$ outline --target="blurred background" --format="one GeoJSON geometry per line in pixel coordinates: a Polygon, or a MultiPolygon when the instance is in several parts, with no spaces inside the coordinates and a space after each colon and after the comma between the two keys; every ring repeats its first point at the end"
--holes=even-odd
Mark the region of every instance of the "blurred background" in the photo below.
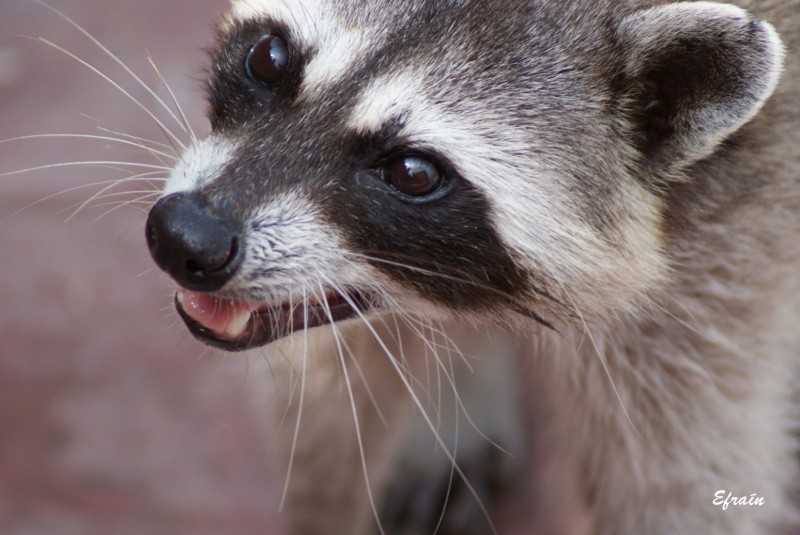
{"type": "MultiPolygon", "coordinates": [[[[143,229],[147,208],[167,171],[113,163],[92,166],[81,162],[133,162],[159,167],[163,162],[134,147],[109,140],[61,137],[66,134],[152,140],[159,151],[168,140],[152,118],[137,104],[70,53],[111,77],[146,109],[151,110],[184,142],[188,136],[158,101],[171,102],[170,92],[147,60],[150,54],[200,137],[206,133],[204,81],[216,24],[229,0],[48,0],[117,56],[156,93],[151,94],[82,31],[37,0],[0,0],[0,535],[133,535],[278,534],[286,532],[278,508],[286,467],[269,464],[274,439],[266,430],[267,397],[256,403],[247,391],[269,382],[263,358],[211,351],[191,338],[172,308],[173,285],[157,272],[147,252],[143,229]],[[137,173],[152,173],[153,182],[127,182],[105,190],[112,182],[137,173]]],[[[560,535],[587,533],[590,524],[571,484],[574,467],[544,444],[531,453],[526,482],[499,513],[506,533],[560,535]]]]}
{"type": "MultiPolygon", "coordinates": [[[[246,357],[224,357],[191,340],[172,309],[170,284],[153,269],[143,238],[144,204],[120,206],[111,203],[147,195],[107,196],[121,190],[153,189],[142,182],[110,190],[70,219],[77,206],[102,190],[106,181],[154,169],[129,167],[127,173],[111,166],[68,166],[10,175],[4,173],[45,165],[94,160],[160,163],[141,151],[112,142],[54,137],[0,142],[0,254],[0,534],[279,533],[277,507],[283,475],[272,474],[268,462],[270,443],[259,431],[258,411],[245,398],[249,362],[246,357]]],[[[109,74],[185,139],[178,126],[137,82],[74,26],[34,0],[0,0],[0,140],[43,134],[109,135],[109,131],[166,142],[155,123],[123,94],[86,67],[41,40],[51,41],[109,74]]],[[[146,46],[200,135],[206,131],[202,81],[216,22],[227,0],[52,0],[51,4],[67,14],[117,55],[167,102],[171,98],[147,60],[146,46]]]]}

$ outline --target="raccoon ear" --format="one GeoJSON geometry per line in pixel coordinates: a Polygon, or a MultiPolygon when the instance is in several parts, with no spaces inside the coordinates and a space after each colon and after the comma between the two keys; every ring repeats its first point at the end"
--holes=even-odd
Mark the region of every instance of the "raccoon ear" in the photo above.
{"type": "Polygon", "coordinates": [[[677,170],[710,155],[723,141],[753,118],[778,85],[785,49],[771,24],[753,19],[746,11],[731,5],[700,1],[669,4],[637,12],[624,19],[619,27],[619,42],[624,59],[622,79],[625,111],[633,119],[637,140],[650,163],[677,170]]]}

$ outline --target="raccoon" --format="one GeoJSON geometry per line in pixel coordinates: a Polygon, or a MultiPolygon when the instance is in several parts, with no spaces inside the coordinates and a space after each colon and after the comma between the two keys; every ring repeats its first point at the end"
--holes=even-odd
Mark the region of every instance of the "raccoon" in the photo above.
{"type": "Polygon", "coordinates": [[[209,80],[210,135],[188,148],[147,217],[146,236],[153,259],[177,284],[176,307],[193,336],[225,351],[262,350],[275,366],[275,407],[293,413],[298,424],[279,449],[288,469],[285,505],[292,534],[443,533],[530,533],[502,523],[503,509],[515,499],[524,512],[533,449],[543,442],[569,460],[561,474],[587,518],[581,532],[596,535],[773,534],[795,522],[790,494],[795,472],[792,395],[800,347],[800,117],[800,1],[742,0],[732,3],[643,0],[234,0],[220,27],[209,80]]]}

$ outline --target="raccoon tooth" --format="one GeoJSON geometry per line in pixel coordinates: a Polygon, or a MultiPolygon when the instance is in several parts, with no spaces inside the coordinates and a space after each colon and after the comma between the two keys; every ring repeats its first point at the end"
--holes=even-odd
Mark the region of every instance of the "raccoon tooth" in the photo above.
{"type": "Polygon", "coordinates": [[[231,339],[236,339],[243,335],[252,315],[252,312],[243,312],[233,317],[226,329],[224,335],[225,336],[231,339]]]}

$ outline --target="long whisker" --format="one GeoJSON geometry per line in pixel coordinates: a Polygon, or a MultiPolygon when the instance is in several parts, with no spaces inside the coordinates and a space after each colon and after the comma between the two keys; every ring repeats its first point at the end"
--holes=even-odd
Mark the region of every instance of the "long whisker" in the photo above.
{"type": "Polygon", "coordinates": [[[164,143],[154,140],[133,135],[111,127],[105,122],[91,115],[85,113],[81,113],[81,116],[91,120],[97,124],[97,128],[99,131],[134,141],[140,142],[143,144],[169,151],[177,158],[177,153],[174,146],[168,143],[164,143]]]}
{"type": "MultiPolygon", "coordinates": [[[[365,481],[369,502],[379,531],[382,535],[386,535],[381,523],[376,501],[372,491],[366,459],[366,454],[363,441],[359,416],[352,386],[338,331],[337,329],[333,329],[334,340],[337,346],[338,354],[344,377],[352,411],[363,474],[365,481]]],[[[328,303],[324,298],[325,293],[324,288],[320,285],[320,290],[323,297],[321,301],[326,314],[331,324],[334,324],[333,316],[328,303]]],[[[349,303],[360,316],[360,311],[354,303],[349,303]]]]}
{"type": "Polygon", "coordinates": [[[133,135],[119,129],[112,128],[105,121],[86,113],[81,113],[80,115],[96,123],[98,131],[107,134],[116,138],[131,141],[137,145],[141,145],[143,150],[150,152],[156,159],[166,167],[172,167],[179,158],[179,155],[174,144],[159,142],[151,139],[133,135]],[[160,154],[166,155],[165,159],[158,155],[160,154]],[[170,164],[164,159],[172,161],[170,164]]]}
{"type": "MultiPolygon", "coordinates": [[[[352,256],[363,259],[369,262],[375,262],[407,270],[413,272],[454,282],[466,284],[501,297],[509,303],[514,311],[550,329],[555,330],[552,324],[543,318],[537,313],[529,309],[527,305],[514,296],[485,284],[465,277],[441,272],[441,271],[452,271],[453,268],[428,259],[410,258],[409,260],[428,263],[440,271],[436,271],[376,256],[372,254],[365,254],[349,252],[352,256]]],[[[557,304],[562,305],[554,297],[543,291],[534,289],[537,294],[557,304]]]]}
{"type": "MultiPolygon", "coordinates": [[[[289,380],[284,382],[284,385],[287,381],[289,387],[286,405],[280,418],[277,425],[277,430],[283,430],[291,411],[296,390],[300,381],[300,375],[287,355],[282,351],[278,351],[283,359],[290,376],[289,380]]],[[[272,377],[273,382],[278,381],[270,359],[266,351],[261,351],[260,354],[269,367],[272,377]]]]}
{"type": "MultiPolygon", "coordinates": [[[[341,338],[341,342],[351,361],[361,381],[364,386],[371,404],[382,424],[386,428],[390,427],[388,421],[378,403],[372,388],[367,380],[367,379],[362,367],[358,361],[346,339],[341,338]]],[[[331,329],[337,329],[336,324],[335,323],[331,324],[331,329]]]]}
{"type": "Polygon", "coordinates": [[[95,167],[112,166],[131,167],[164,171],[168,171],[170,169],[163,166],[133,162],[109,161],[84,161],[80,162],[65,162],[54,164],[43,165],[4,173],[0,174],[0,177],[6,177],[35,172],[56,169],[74,167],[95,167]]]}
{"type": "MultiPolygon", "coordinates": [[[[142,199],[161,195],[161,192],[153,189],[146,190],[130,190],[108,193],[104,195],[96,197],[94,200],[101,201],[117,197],[120,197],[128,195],[142,195],[137,199],[142,199]]],[[[104,204],[95,204],[94,207],[101,206],[104,204]]],[[[111,201],[115,203],[120,201],[111,201]]],[[[68,207],[73,208],[74,206],[68,207]]]]}
{"type": "Polygon", "coordinates": [[[114,207],[97,216],[92,222],[95,223],[119,209],[126,207],[132,207],[146,212],[150,206],[152,206],[152,201],[147,201],[147,199],[151,199],[161,194],[157,192],[155,193],[149,193],[146,195],[126,201],[120,201],[113,203],[105,203],[97,206],[99,207],[104,206],[107,204],[112,204],[114,207]],[[135,206],[139,204],[144,206],[135,206]]]}
{"type": "MultiPolygon", "coordinates": [[[[0,219],[0,224],[10,219],[31,208],[55,198],[78,190],[110,184],[115,185],[128,182],[141,182],[142,178],[151,173],[145,173],[141,175],[136,175],[126,178],[103,181],[84,184],[63,190],[54,194],[48,195],[20,208],[12,213],[0,219]]],[[[149,178],[150,181],[159,180],[154,178],[149,178]]]]}
{"type": "MultiPolygon", "coordinates": [[[[132,190],[128,191],[113,192],[95,198],[95,201],[107,201],[105,202],[99,202],[92,205],[93,208],[98,208],[106,206],[132,203],[153,204],[150,202],[145,202],[145,200],[160,195],[160,192],[151,190],[140,190],[136,191],[132,190]],[[130,196],[139,195],[138,197],[132,198],[126,198],[120,199],[120,197],[130,196]],[[107,199],[116,199],[117,200],[109,200],[107,199]]],[[[71,210],[82,204],[81,202],[68,207],[64,210],[71,210]]]]}
{"type": "Polygon", "coordinates": [[[432,344],[435,360],[444,377],[455,395],[456,404],[472,429],[489,444],[506,455],[513,457],[512,453],[493,440],[484,433],[470,415],[459,393],[455,379],[454,368],[452,361],[453,352],[459,356],[460,360],[467,366],[469,373],[475,373],[466,356],[451,337],[447,335],[443,328],[436,329],[430,324],[423,324],[420,320],[404,313],[400,318],[421,338],[427,342],[425,334],[415,327],[415,323],[428,328],[435,335],[441,336],[444,340],[444,344],[432,344]],[[440,358],[436,348],[444,349],[450,362],[449,372],[440,358]]]}
{"type": "Polygon", "coordinates": [[[385,293],[382,296],[392,310],[397,311],[408,326],[414,330],[419,337],[431,350],[435,355],[438,349],[448,350],[452,347],[459,355],[471,373],[473,368],[465,354],[460,350],[455,342],[445,331],[443,327],[437,329],[430,323],[424,323],[419,319],[411,315],[404,312],[402,307],[393,296],[385,293]],[[426,328],[430,329],[431,333],[440,335],[444,339],[444,344],[440,344],[427,338],[415,325],[417,325],[422,329],[426,328]]]}
{"type": "MultiPolygon", "coordinates": [[[[423,384],[415,375],[412,371],[402,346],[402,337],[399,332],[399,325],[395,316],[394,320],[397,334],[396,340],[399,346],[398,350],[400,355],[400,359],[396,359],[399,365],[410,379],[426,394],[429,400],[433,403],[433,398],[430,392],[430,381],[427,388],[423,384]]],[[[420,338],[426,347],[426,354],[429,348],[435,353],[434,344],[432,345],[421,333],[417,333],[420,338]]],[[[388,331],[392,330],[383,316],[378,316],[378,320],[388,331]]],[[[397,306],[398,311],[401,310],[397,306]]]]}
{"type": "MultiPolygon", "coordinates": [[[[454,341],[445,331],[443,327],[436,329],[431,322],[425,323],[409,314],[405,313],[403,309],[391,295],[384,293],[383,298],[389,308],[395,311],[394,318],[396,329],[400,330],[397,321],[398,315],[403,321],[422,342],[425,348],[426,373],[428,374],[428,388],[423,387],[421,381],[411,373],[408,374],[417,385],[427,394],[429,399],[437,409],[437,419],[442,418],[440,413],[442,386],[441,380],[442,370],[439,354],[439,350],[443,350],[450,354],[453,350],[457,353],[470,372],[475,372],[467,357],[454,341]],[[437,364],[435,368],[437,383],[438,400],[434,401],[431,394],[429,356],[432,355],[434,360],[437,364]],[[428,337],[425,333],[425,329],[429,329],[433,337],[428,337]],[[437,334],[445,341],[440,344],[436,339],[437,334]]],[[[401,358],[405,368],[408,368],[401,346],[401,358]]],[[[388,327],[385,321],[381,316],[380,321],[388,327]]],[[[455,383],[451,379],[450,384],[455,388],[455,383]]],[[[398,333],[398,340],[403,339],[398,333]]]]}
{"type": "Polygon", "coordinates": [[[143,150],[154,156],[159,156],[171,160],[177,160],[176,156],[147,146],[140,142],[133,141],[110,136],[105,136],[85,134],[39,134],[37,135],[29,135],[0,140],[0,144],[19,141],[42,139],[82,139],[111,142],[133,147],[143,150]]]}
{"type": "Polygon", "coordinates": [[[85,208],[97,199],[102,196],[115,187],[119,185],[120,182],[114,182],[103,188],[98,191],[83,202],[78,206],[72,214],[68,217],[67,222],[71,220],[85,208]]]}
{"type": "MultiPolygon", "coordinates": [[[[147,46],[142,46],[145,52],[146,58],[154,71],[169,94],[171,101],[178,113],[180,121],[172,113],[171,108],[159,100],[159,101],[164,108],[171,116],[182,128],[185,133],[189,136],[192,142],[196,142],[197,138],[193,129],[180,103],[165,76],[163,76],[160,70],[157,66],[147,46]]],[[[127,24],[125,20],[114,11],[121,23],[133,34],[138,36],[136,31],[127,24]]],[[[148,85],[137,79],[142,86],[152,94],[153,94],[148,85]]],[[[132,76],[137,77],[130,70],[126,69],[132,76]]],[[[119,60],[115,60],[124,67],[126,66],[119,60]]],[[[114,56],[109,51],[108,54],[114,56]]]]}
{"type": "Polygon", "coordinates": [[[347,301],[350,306],[362,320],[376,341],[385,353],[407,391],[411,397],[412,401],[419,411],[426,424],[432,432],[435,440],[453,466],[453,468],[463,482],[468,491],[475,499],[484,517],[489,525],[493,535],[499,535],[488,511],[474,487],[468,479],[452,453],[438,432],[420,400],[414,391],[412,385],[399,366],[391,351],[374,328],[367,320],[356,304],[347,293],[341,293],[342,297],[347,301]]]}
{"type": "MultiPolygon", "coordinates": [[[[434,534],[438,532],[444,520],[448,504],[450,500],[455,476],[455,468],[451,464],[446,493],[438,521],[435,529],[434,534]]],[[[453,416],[455,420],[454,426],[453,447],[453,455],[456,456],[458,452],[460,433],[460,428],[459,411],[455,410],[453,416]]],[[[452,391],[454,396],[454,400],[457,406],[463,407],[460,396],[453,381],[452,386],[452,391]]],[[[455,375],[455,371],[453,366],[452,357],[448,352],[448,357],[451,377],[455,375]]],[[[444,375],[448,375],[446,371],[444,375]]]]}
{"type": "MultiPolygon", "coordinates": [[[[292,442],[284,487],[279,507],[280,512],[284,510],[288,495],[289,489],[300,429],[303,412],[304,403],[306,388],[308,349],[308,307],[303,306],[303,354],[300,375],[300,399],[292,442]]],[[[308,297],[305,287],[303,290],[303,303],[307,303],[308,297]]]]}
{"type": "MultiPolygon", "coordinates": [[[[513,297],[484,283],[460,276],[424,268],[406,263],[392,260],[376,256],[372,254],[365,254],[349,252],[350,255],[362,258],[368,261],[374,261],[382,264],[407,270],[422,274],[436,277],[455,282],[463,283],[498,294],[513,301],[513,297]]],[[[452,270],[451,266],[444,266],[432,260],[416,258],[409,258],[408,260],[427,263],[436,268],[452,270]]]]}
{"type": "MultiPolygon", "coordinates": [[[[403,344],[403,337],[400,331],[400,324],[397,317],[401,317],[406,313],[398,306],[394,306],[394,312],[392,316],[400,360],[402,368],[407,371],[408,375],[421,391],[425,393],[430,403],[437,408],[441,405],[434,401],[431,391],[431,381],[429,361],[429,352],[435,344],[430,341],[421,333],[414,333],[423,341],[426,378],[425,383],[411,372],[410,364],[406,356],[403,344]]],[[[390,299],[385,299],[390,308],[393,306],[390,299]]],[[[386,325],[385,321],[381,319],[382,323],[386,325]]],[[[390,297],[387,294],[386,298],[390,297]]]]}
{"type": "MultiPolygon", "coordinates": [[[[151,96],[156,100],[170,116],[184,131],[188,135],[194,140],[194,136],[187,127],[187,123],[182,123],[167,104],[129,67],[95,37],[78,23],[62,12],[42,0],[35,0],[41,5],[52,11],[75,28],[86,37],[111,59],[120,66],[151,96]]],[[[62,50],[96,72],[117,86],[117,84],[86,62],[82,61],[75,56],[62,49],[62,50]]],[[[183,147],[183,145],[171,131],[165,127],[161,121],[157,120],[158,125],[171,134],[171,137],[183,147]]],[[[148,109],[139,103],[135,99],[131,99],[136,103],[140,105],[149,115],[155,119],[154,114],[150,113],[148,109]]],[[[150,58],[149,52],[147,53],[148,60],[150,58]]],[[[124,94],[129,95],[124,90],[124,94]]]]}
{"type": "Polygon", "coordinates": [[[55,49],[73,59],[87,68],[99,76],[119,91],[146,114],[158,127],[177,151],[179,146],[181,151],[186,151],[186,146],[151,110],[113,79],[98,68],[64,48],[44,38],[41,37],[37,38],[31,38],[55,49]]]}
{"type": "Polygon", "coordinates": [[[435,359],[437,353],[436,349],[437,345],[435,340],[431,340],[420,330],[415,329],[408,323],[411,318],[396,302],[390,295],[386,294],[383,297],[389,309],[394,311],[391,315],[397,337],[397,342],[401,360],[403,367],[409,369],[409,375],[422,392],[426,394],[430,403],[437,408],[437,419],[441,419],[438,410],[440,406],[440,402],[435,402],[432,393],[432,386],[430,361],[431,353],[435,359]],[[423,342],[424,356],[425,382],[410,372],[410,365],[406,357],[403,345],[403,337],[401,333],[399,319],[402,319],[405,325],[410,327],[414,333],[423,342]]]}
{"type": "Polygon", "coordinates": [[[171,87],[156,65],[155,61],[150,54],[149,50],[145,49],[146,51],[148,61],[156,73],[169,94],[172,102],[175,106],[180,117],[180,121],[183,125],[183,129],[189,136],[192,142],[197,142],[197,137],[180,103],[171,87]]]}

